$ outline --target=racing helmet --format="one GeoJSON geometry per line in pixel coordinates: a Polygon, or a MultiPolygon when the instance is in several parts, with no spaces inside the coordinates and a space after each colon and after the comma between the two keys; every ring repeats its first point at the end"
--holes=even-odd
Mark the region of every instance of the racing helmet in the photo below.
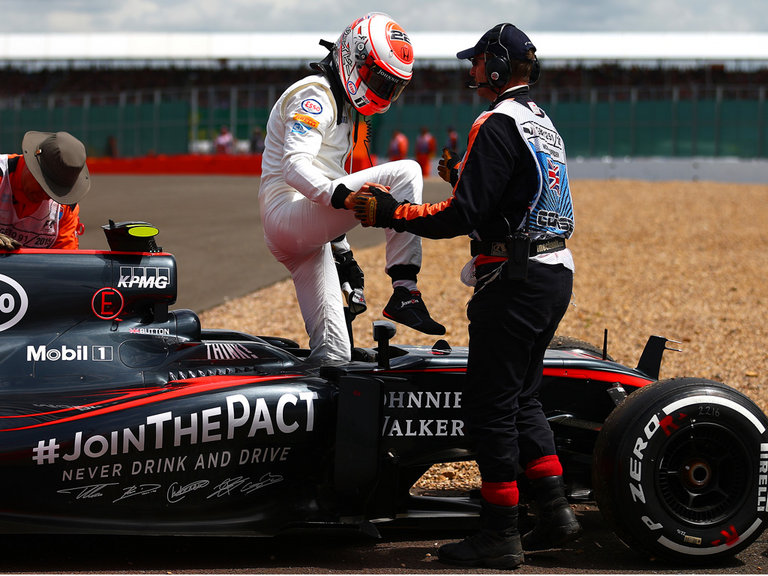
{"type": "Polygon", "coordinates": [[[409,38],[403,29],[389,15],[378,12],[371,12],[356,20],[344,30],[334,46],[333,51],[334,63],[347,96],[352,104],[361,114],[366,116],[387,111],[392,102],[396,100],[412,77],[413,57],[413,49],[409,38]]]}

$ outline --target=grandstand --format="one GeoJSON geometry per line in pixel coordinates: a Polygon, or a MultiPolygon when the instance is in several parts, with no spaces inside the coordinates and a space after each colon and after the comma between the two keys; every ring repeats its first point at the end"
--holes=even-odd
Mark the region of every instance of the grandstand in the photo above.
{"type": "MultiPolygon", "coordinates": [[[[335,34],[253,34],[102,34],[6,35],[0,39],[0,150],[16,151],[25,130],[69,130],[85,140],[91,157],[110,155],[133,157],[151,154],[183,154],[202,151],[221,125],[230,126],[245,153],[252,129],[264,126],[271,105],[285,86],[308,72],[307,64],[324,56],[318,39],[335,39],[335,34]],[[289,48],[291,53],[277,54],[274,47],[289,48]]],[[[717,158],[764,159],[768,154],[766,138],[766,86],[768,82],[768,34],[677,34],[531,33],[544,68],[542,79],[533,89],[536,100],[555,120],[568,145],[570,158],[717,158]]],[[[413,82],[388,114],[372,118],[371,153],[382,156],[393,128],[402,128],[413,142],[421,125],[428,125],[441,144],[448,126],[466,127],[487,104],[466,88],[467,67],[455,59],[456,50],[473,44],[481,33],[411,33],[417,60],[413,82]]]]}

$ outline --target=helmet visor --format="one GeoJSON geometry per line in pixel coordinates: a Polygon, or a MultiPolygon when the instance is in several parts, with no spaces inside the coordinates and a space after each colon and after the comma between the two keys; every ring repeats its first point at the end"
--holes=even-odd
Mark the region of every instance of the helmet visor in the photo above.
{"type": "Polygon", "coordinates": [[[383,99],[391,102],[396,100],[400,95],[409,82],[409,79],[404,79],[387,72],[376,63],[373,58],[369,55],[365,62],[359,66],[359,74],[368,87],[374,94],[383,99]]]}

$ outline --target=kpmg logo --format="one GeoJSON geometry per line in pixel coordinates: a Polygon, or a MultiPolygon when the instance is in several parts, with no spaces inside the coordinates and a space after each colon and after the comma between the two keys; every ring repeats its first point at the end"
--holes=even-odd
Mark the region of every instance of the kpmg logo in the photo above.
{"type": "Polygon", "coordinates": [[[119,288],[164,289],[170,285],[170,268],[162,267],[142,267],[120,266],[120,277],[117,286],[119,288]]]}

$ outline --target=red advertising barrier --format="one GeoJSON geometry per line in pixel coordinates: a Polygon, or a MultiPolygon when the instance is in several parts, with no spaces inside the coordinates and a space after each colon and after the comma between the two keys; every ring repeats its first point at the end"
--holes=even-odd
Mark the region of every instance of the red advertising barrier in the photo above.
{"type": "Polygon", "coordinates": [[[89,157],[87,163],[90,172],[96,174],[130,174],[209,175],[261,175],[261,155],[251,154],[213,154],[209,155],[199,154],[187,154],[185,155],[157,155],[131,158],[89,157]]]}

